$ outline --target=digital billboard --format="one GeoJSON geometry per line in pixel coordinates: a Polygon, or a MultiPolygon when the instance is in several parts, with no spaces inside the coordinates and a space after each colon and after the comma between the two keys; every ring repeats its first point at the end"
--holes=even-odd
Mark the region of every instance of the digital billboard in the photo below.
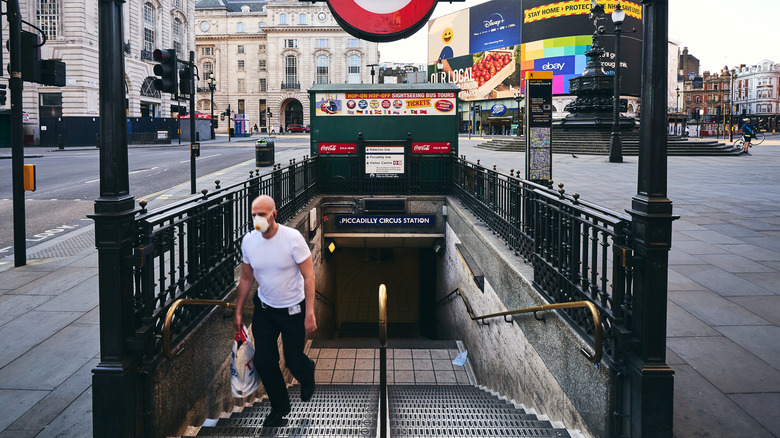
{"type": "MultiPolygon", "coordinates": [[[[589,18],[592,0],[495,0],[429,21],[428,67],[429,83],[455,83],[461,88],[460,99],[468,101],[501,98],[512,98],[523,85],[522,79],[526,71],[549,71],[553,73],[553,95],[569,95],[569,79],[582,75],[587,61],[586,52],[590,49],[595,28],[593,20],[589,18]],[[463,36],[467,33],[468,41],[463,36]]],[[[637,3],[622,1],[621,6],[626,12],[626,18],[622,26],[621,45],[621,94],[638,96],[640,91],[641,27],[642,7],[637,3]]],[[[599,45],[606,50],[602,61],[606,72],[611,73],[614,66],[614,28],[609,15],[615,8],[618,0],[600,0],[607,14],[597,22],[608,31],[599,39],[599,45]]]]}

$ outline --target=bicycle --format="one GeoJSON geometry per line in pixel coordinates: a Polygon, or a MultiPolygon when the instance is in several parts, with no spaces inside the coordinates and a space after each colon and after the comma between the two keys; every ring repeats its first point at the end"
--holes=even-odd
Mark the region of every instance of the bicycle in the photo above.
{"type": "MultiPolygon", "coordinates": [[[[760,145],[764,141],[765,137],[764,133],[758,132],[754,134],[751,140],[750,147],[756,145],[760,145]]],[[[744,144],[744,136],[742,136],[733,143],[733,147],[735,151],[742,151],[744,144]]]]}

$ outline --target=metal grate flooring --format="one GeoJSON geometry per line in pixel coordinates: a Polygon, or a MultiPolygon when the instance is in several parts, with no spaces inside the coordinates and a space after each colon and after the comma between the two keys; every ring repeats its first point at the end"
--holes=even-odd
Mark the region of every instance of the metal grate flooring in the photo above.
{"type": "Polygon", "coordinates": [[[242,411],[232,414],[230,418],[220,419],[215,427],[202,427],[197,436],[236,438],[265,436],[284,437],[373,437],[377,436],[377,417],[379,398],[379,386],[325,385],[318,385],[314,395],[308,403],[300,402],[300,389],[297,385],[289,388],[292,409],[286,418],[286,423],[278,427],[262,427],[263,421],[271,409],[267,398],[242,411]]]}
{"type": "Polygon", "coordinates": [[[390,437],[570,437],[569,433],[564,429],[554,429],[549,421],[539,420],[535,415],[529,414],[511,404],[473,386],[459,385],[444,386],[426,385],[388,385],[388,395],[390,430],[390,437]]]}

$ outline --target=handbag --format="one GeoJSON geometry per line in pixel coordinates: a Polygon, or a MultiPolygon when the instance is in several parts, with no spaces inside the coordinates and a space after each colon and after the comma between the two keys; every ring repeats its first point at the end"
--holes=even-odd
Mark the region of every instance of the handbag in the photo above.
{"type": "Polygon", "coordinates": [[[242,330],[236,333],[232,347],[230,367],[231,373],[231,388],[233,397],[242,398],[249,396],[259,387],[259,377],[254,367],[254,346],[248,335],[247,327],[242,325],[242,330]]]}

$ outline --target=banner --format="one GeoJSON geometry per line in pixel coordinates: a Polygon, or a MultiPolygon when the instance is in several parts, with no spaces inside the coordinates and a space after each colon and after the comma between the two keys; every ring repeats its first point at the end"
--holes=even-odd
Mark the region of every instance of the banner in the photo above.
{"type": "Polygon", "coordinates": [[[415,93],[411,92],[392,92],[388,93],[340,93],[318,94],[315,97],[317,116],[406,116],[412,115],[419,116],[431,116],[451,114],[454,112],[456,103],[456,93],[452,92],[415,93]]]}

